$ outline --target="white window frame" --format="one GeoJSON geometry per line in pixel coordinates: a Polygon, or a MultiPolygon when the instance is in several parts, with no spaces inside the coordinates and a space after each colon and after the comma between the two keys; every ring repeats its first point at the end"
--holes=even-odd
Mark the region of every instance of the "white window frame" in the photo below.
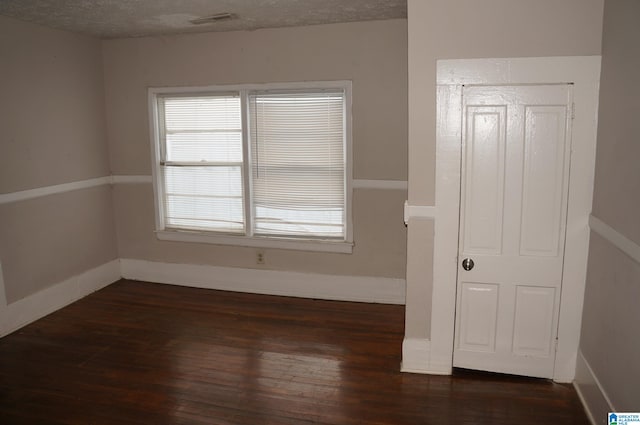
{"type": "Polygon", "coordinates": [[[266,248],[273,248],[324,252],[353,253],[353,230],[352,207],[353,188],[352,177],[352,81],[335,81],[283,83],[218,85],[191,87],[157,87],[148,89],[149,122],[150,126],[155,217],[155,233],[159,240],[216,244],[266,248]],[[287,90],[310,91],[324,89],[343,89],[345,94],[345,240],[313,239],[306,239],[298,237],[264,236],[250,235],[249,224],[254,221],[246,214],[252,214],[250,195],[251,174],[249,146],[248,116],[247,118],[249,91],[287,90]],[[163,209],[161,205],[164,198],[164,185],[160,168],[162,143],[160,131],[160,122],[157,98],[164,95],[173,96],[203,94],[224,94],[237,91],[240,95],[242,106],[243,148],[243,182],[245,213],[245,226],[249,235],[235,235],[212,232],[177,229],[166,229],[163,209]]]}

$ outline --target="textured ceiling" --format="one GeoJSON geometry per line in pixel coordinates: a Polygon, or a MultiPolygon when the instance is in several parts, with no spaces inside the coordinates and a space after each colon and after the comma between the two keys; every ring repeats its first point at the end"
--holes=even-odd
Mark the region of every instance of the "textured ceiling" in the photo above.
{"type": "Polygon", "coordinates": [[[47,26],[104,38],[116,38],[194,32],[249,30],[261,28],[311,25],[329,23],[406,18],[406,0],[0,0],[0,14],[47,26]],[[193,25],[189,21],[195,18],[227,12],[237,15],[236,19],[201,25],[193,25]]]}

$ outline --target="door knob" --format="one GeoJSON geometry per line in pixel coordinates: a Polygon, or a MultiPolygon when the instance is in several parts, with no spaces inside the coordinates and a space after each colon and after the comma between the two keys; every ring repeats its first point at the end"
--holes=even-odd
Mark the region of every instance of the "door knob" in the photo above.
{"type": "Polygon", "coordinates": [[[462,261],[462,266],[464,270],[468,271],[472,270],[474,266],[474,262],[472,259],[468,258],[467,258],[462,261]]]}

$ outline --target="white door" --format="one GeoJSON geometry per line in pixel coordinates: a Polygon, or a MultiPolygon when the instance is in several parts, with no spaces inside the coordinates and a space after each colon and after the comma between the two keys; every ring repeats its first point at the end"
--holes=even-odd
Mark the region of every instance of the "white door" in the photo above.
{"type": "Polygon", "coordinates": [[[513,374],[551,378],[553,374],[563,266],[570,154],[570,125],[571,85],[524,85],[520,86],[467,86],[463,88],[463,104],[462,177],[454,359],[453,366],[513,374]]]}

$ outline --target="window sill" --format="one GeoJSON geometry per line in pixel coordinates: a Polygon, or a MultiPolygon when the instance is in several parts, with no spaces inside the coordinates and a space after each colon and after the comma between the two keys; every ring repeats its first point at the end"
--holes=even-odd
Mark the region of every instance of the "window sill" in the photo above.
{"type": "Polygon", "coordinates": [[[345,253],[351,254],[353,250],[353,242],[322,240],[306,240],[279,238],[254,237],[223,235],[217,235],[197,232],[160,230],[155,232],[158,239],[168,241],[188,242],[238,246],[295,250],[319,252],[345,253]]]}

